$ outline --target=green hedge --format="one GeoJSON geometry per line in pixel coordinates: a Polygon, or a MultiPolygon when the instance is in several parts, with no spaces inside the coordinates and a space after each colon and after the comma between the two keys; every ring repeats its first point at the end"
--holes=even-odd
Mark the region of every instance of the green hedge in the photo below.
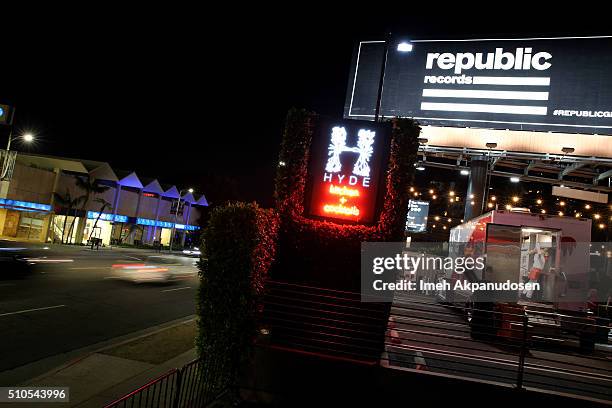
{"type": "Polygon", "coordinates": [[[240,367],[249,359],[256,330],[257,315],[261,310],[261,298],[268,269],[275,255],[276,239],[279,224],[277,215],[272,211],[259,208],[256,204],[231,203],[213,210],[204,233],[202,247],[203,252],[200,264],[200,285],[197,301],[198,327],[199,331],[196,344],[200,356],[204,358],[208,366],[215,368],[207,380],[220,389],[235,384],[240,367]]]}

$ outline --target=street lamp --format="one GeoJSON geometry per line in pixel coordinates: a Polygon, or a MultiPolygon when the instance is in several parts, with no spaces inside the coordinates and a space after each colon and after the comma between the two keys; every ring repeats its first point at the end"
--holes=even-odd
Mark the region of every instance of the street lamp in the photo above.
{"type": "Polygon", "coordinates": [[[11,144],[13,140],[17,140],[18,139],[22,140],[27,143],[32,143],[35,139],[34,135],[31,133],[26,133],[22,135],[18,136],[12,136],[12,130],[9,134],[9,136],[6,149],[8,153],[8,151],[10,151],[11,144]]]}
{"type": "MultiPolygon", "coordinates": [[[[171,234],[170,245],[170,253],[173,249],[173,243],[174,237],[176,230],[176,224],[178,216],[178,212],[180,207],[181,199],[182,195],[185,190],[183,189],[179,191],[179,196],[176,208],[174,215],[174,221],[171,234]]],[[[194,193],[194,188],[190,188],[186,190],[190,193],[194,193]]]]}

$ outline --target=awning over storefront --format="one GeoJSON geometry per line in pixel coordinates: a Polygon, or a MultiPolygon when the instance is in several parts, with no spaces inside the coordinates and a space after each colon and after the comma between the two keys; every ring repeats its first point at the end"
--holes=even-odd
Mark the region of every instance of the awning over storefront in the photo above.
{"type": "Polygon", "coordinates": [[[171,228],[175,228],[179,230],[183,230],[194,231],[201,228],[198,226],[181,224],[164,221],[142,218],[137,218],[136,223],[139,225],[152,226],[171,229],[171,228]]]}
{"type": "Polygon", "coordinates": [[[90,219],[96,219],[99,215],[101,220],[118,222],[127,223],[128,221],[128,217],[123,215],[104,213],[100,214],[99,212],[88,211],[87,214],[87,218],[90,219]]]}
{"type": "Polygon", "coordinates": [[[0,199],[0,207],[4,208],[8,208],[16,210],[27,210],[31,211],[31,210],[48,212],[51,211],[51,206],[47,204],[38,203],[22,201],[9,199],[0,199]]]}

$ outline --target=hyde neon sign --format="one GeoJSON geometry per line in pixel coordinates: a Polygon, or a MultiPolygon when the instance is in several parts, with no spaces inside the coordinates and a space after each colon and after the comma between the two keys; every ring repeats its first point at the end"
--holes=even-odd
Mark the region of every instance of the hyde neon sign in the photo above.
{"type": "Polygon", "coordinates": [[[325,122],[320,125],[311,149],[312,156],[309,173],[310,189],[310,197],[306,204],[309,215],[361,223],[373,223],[375,215],[383,160],[386,156],[387,126],[365,121],[348,120],[337,123],[325,122]]]}

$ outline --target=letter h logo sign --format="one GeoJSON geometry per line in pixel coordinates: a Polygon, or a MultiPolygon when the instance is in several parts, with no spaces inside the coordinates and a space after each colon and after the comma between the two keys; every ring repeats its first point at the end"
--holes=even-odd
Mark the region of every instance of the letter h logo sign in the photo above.
{"type": "Polygon", "coordinates": [[[342,166],[340,159],[340,155],[345,152],[358,153],[359,155],[354,165],[352,173],[359,176],[370,177],[370,169],[369,162],[373,152],[373,147],[375,132],[361,128],[358,132],[358,139],[356,147],[350,147],[346,146],[346,141],[347,133],[345,127],[336,127],[332,128],[331,141],[328,148],[328,160],[325,169],[326,172],[333,173],[341,172],[342,166]]]}

